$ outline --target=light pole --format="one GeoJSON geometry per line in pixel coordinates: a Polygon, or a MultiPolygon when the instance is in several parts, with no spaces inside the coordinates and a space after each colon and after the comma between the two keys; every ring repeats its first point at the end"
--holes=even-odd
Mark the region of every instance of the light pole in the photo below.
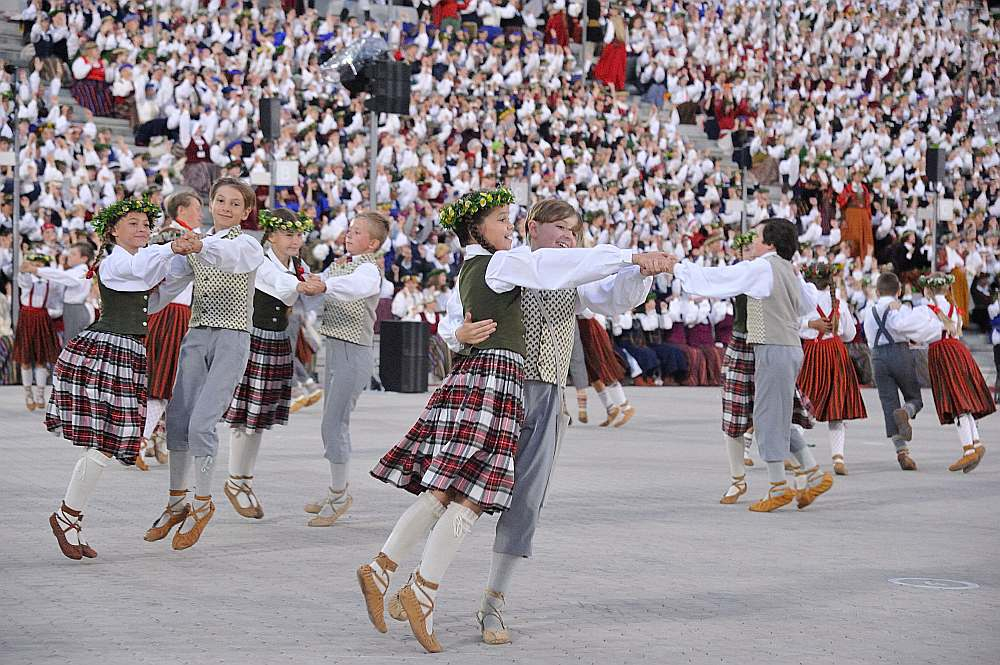
{"type": "Polygon", "coordinates": [[[18,281],[20,262],[21,237],[20,226],[21,208],[20,204],[21,186],[19,173],[21,164],[20,149],[19,94],[17,88],[18,84],[19,68],[15,66],[11,72],[14,78],[14,88],[15,92],[13,101],[12,118],[14,162],[13,169],[13,208],[11,257],[12,261],[12,323],[15,329],[18,325],[20,305],[20,291],[18,281]]]}
{"type": "Polygon", "coordinates": [[[369,146],[370,160],[369,183],[369,209],[373,211],[376,210],[377,202],[376,192],[377,176],[378,130],[378,119],[379,113],[373,110],[369,112],[369,146]]]}

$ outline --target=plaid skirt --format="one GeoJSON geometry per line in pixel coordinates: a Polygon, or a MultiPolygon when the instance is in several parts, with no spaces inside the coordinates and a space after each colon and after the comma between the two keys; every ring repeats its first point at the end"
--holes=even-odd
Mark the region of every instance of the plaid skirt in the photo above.
{"type": "Polygon", "coordinates": [[[930,343],[927,353],[931,387],[937,414],[941,424],[950,424],[955,422],[958,416],[969,413],[977,420],[993,413],[996,407],[980,370],[966,346],[958,340],[950,337],[930,343]]]}
{"type": "MultiPolygon", "coordinates": [[[[730,343],[726,349],[723,362],[722,381],[722,404],[723,408],[722,429],[726,437],[737,438],[742,436],[751,428],[754,402],[754,381],[755,359],[752,346],[746,343],[746,334],[734,331],[730,343]]],[[[812,429],[814,423],[808,398],[796,388],[792,416],[793,423],[807,429],[812,429]]]]}
{"type": "Polygon", "coordinates": [[[844,342],[838,337],[830,337],[822,340],[806,340],[803,345],[804,351],[804,358],[797,382],[799,390],[809,397],[816,420],[823,422],[831,422],[867,418],[867,414],[861,393],[855,368],[844,342]]]}
{"type": "Polygon", "coordinates": [[[141,338],[89,330],[85,330],[69,342],[58,357],[53,373],[53,388],[46,412],[45,424],[49,431],[60,434],[74,445],[95,448],[114,457],[124,464],[133,465],[139,452],[145,420],[147,399],[146,350],[141,338]]]}
{"type": "Polygon", "coordinates": [[[171,302],[164,309],[148,318],[148,334],[145,341],[148,356],[149,382],[148,394],[150,399],[170,400],[176,376],[181,344],[187,331],[191,313],[190,306],[171,302]]]}
{"type": "Polygon", "coordinates": [[[21,308],[20,315],[15,335],[13,351],[13,359],[19,365],[47,365],[55,363],[60,353],[60,345],[54,323],[46,309],[26,306],[21,308]]]}
{"type": "Polygon", "coordinates": [[[250,338],[250,355],[243,378],[236,389],[231,403],[222,419],[232,426],[254,431],[270,429],[274,425],[284,425],[288,422],[293,372],[291,344],[285,331],[275,332],[252,327],[250,338]]]}
{"type": "Polygon", "coordinates": [[[370,472],[373,477],[416,494],[429,489],[445,491],[452,490],[476,502],[488,514],[509,508],[514,484],[514,458],[523,416],[523,356],[509,350],[489,349],[458,361],[451,372],[433,394],[419,418],[400,442],[386,453],[370,472]]]}

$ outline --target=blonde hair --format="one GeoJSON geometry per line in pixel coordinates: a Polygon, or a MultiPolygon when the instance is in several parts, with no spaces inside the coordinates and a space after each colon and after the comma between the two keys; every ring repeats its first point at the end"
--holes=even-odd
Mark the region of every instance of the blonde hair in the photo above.
{"type": "Polygon", "coordinates": [[[362,211],[355,216],[355,219],[365,221],[368,225],[370,234],[373,239],[378,240],[380,246],[384,243],[389,234],[391,225],[391,221],[389,217],[383,213],[376,211],[362,211]]]}
{"type": "Polygon", "coordinates": [[[248,209],[252,211],[256,206],[256,194],[253,188],[242,180],[231,177],[224,177],[217,180],[212,186],[210,193],[210,199],[214,199],[217,192],[224,187],[231,187],[238,190],[241,194],[248,209]]]}

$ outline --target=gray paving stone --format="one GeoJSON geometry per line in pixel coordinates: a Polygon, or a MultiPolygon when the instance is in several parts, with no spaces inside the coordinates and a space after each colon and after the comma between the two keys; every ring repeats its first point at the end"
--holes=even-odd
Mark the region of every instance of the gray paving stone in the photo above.
{"type": "MultiPolygon", "coordinates": [[[[3,509],[0,513],[2,588],[0,595],[0,663],[199,663],[735,663],[907,663],[995,663],[1000,650],[997,500],[1000,496],[1000,418],[981,422],[982,439],[993,450],[972,475],[951,474],[945,468],[959,452],[955,432],[937,426],[931,406],[915,423],[914,455],[921,471],[901,473],[876,419],[848,425],[849,474],[808,510],[759,515],[717,503],[729,479],[719,429],[719,396],[715,389],[667,388],[629,389],[639,415],[621,431],[574,425],[568,434],[536,542],[536,557],[524,564],[508,598],[508,618],[515,644],[491,648],[479,643],[474,614],[488,572],[493,518],[480,520],[442,586],[435,624],[446,653],[425,656],[404,625],[393,623],[385,636],[370,627],[354,581],[354,569],[376,552],[410,496],[369,479],[367,469],[411,425],[427,395],[363,394],[355,418],[356,461],[351,471],[355,507],[341,525],[307,529],[303,501],[322,493],[328,479],[318,435],[319,407],[307,408],[266,438],[255,476],[267,517],[257,522],[238,517],[222,494],[227,446],[217,472],[217,513],[198,546],[181,553],[141,540],[166,498],[167,468],[154,466],[148,474],[116,466],[106,473],[87,513],[87,535],[101,555],[96,561],[74,562],[60,556],[45,519],[61,498],[78,450],[44,432],[40,414],[23,411],[20,388],[2,388],[0,396],[3,509]],[[978,583],[977,589],[954,591],[897,586],[888,580],[899,577],[943,578],[978,583]]],[[[829,458],[824,426],[807,434],[820,460],[829,458]]],[[[752,497],[765,491],[766,478],[760,465],[749,471],[752,497]]],[[[870,414],[879,414],[875,392],[864,392],[870,414]]],[[[419,552],[400,565],[411,570],[419,552]]],[[[592,424],[599,405],[591,394],[592,424]]]]}

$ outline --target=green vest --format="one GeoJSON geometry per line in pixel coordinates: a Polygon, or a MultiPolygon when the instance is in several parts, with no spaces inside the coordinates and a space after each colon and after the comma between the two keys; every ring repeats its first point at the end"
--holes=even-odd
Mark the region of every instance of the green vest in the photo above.
{"type": "Polygon", "coordinates": [[[87,329],[99,332],[104,332],[122,335],[145,336],[148,331],[148,305],[149,291],[124,292],[112,290],[104,285],[98,273],[98,283],[101,299],[101,317],[87,329]]]}
{"type": "Polygon", "coordinates": [[[276,332],[285,331],[288,325],[288,313],[291,308],[282,301],[256,288],[253,300],[253,314],[252,318],[253,326],[259,329],[276,332]]]}
{"type": "Polygon", "coordinates": [[[481,343],[472,346],[477,349],[506,349],[526,357],[525,332],[522,314],[521,289],[517,287],[505,293],[496,293],[486,284],[485,273],[492,255],[481,255],[468,258],[464,261],[459,274],[459,290],[464,311],[471,314],[473,322],[491,319],[496,323],[497,329],[488,339],[481,343]]]}

